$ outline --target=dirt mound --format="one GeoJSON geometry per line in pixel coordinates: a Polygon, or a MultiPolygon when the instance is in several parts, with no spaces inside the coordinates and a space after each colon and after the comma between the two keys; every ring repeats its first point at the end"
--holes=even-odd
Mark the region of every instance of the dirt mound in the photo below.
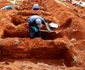
{"type": "Polygon", "coordinates": [[[69,66],[73,65],[73,61],[74,61],[73,57],[74,57],[70,50],[70,45],[68,46],[62,39],[51,41],[45,41],[41,39],[35,39],[31,40],[28,38],[7,38],[5,39],[1,39],[0,42],[1,40],[0,46],[0,50],[1,58],[10,58],[15,59],[13,58],[17,59],[26,58],[31,58],[46,59],[64,59],[65,60],[65,64],[67,64],[68,62],[69,66]],[[49,54],[51,55],[48,55],[49,54]]]}

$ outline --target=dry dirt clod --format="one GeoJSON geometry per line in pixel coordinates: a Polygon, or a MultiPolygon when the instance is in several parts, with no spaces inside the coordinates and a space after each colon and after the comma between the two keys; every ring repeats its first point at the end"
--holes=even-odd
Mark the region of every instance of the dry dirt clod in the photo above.
{"type": "Polygon", "coordinates": [[[0,70],[3,70],[4,67],[2,66],[0,66],[0,70]]]}
{"type": "Polygon", "coordinates": [[[6,62],[2,62],[2,65],[9,65],[9,62],[5,61],[6,62]]]}
{"type": "Polygon", "coordinates": [[[75,55],[74,57],[74,62],[73,62],[75,66],[78,62],[78,59],[75,55]]]}
{"type": "Polygon", "coordinates": [[[15,40],[14,41],[14,45],[17,45],[21,42],[17,39],[15,40]]]}
{"type": "Polygon", "coordinates": [[[75,38],[72,38],[70,41],[73,43],[77,41],[75,38]]]}

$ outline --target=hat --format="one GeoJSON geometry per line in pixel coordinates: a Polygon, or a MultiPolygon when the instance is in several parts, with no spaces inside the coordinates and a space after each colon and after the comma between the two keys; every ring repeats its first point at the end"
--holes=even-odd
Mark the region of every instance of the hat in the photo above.
{"type": "Polygon", "coordinates": [[[37,26],[40,27],[42,26],[42,22],[41,19],[37,18],[35,22],[36,22],[37,26]]]}

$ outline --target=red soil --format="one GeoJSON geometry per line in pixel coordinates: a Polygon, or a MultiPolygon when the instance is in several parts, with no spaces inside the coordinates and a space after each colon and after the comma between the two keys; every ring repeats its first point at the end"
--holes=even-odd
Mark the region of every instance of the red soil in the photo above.
{"type": "MultiPolygon", "coordinates": [[[[83,70],[85,69],[85,65],[84,60],[85,62],[85,57],[84,53],[85,51],[84,47],[85,43],[84,38],[85,40],[85,35],[84,12],[84,8],[77,7],[73,6],[69,3],[65,3],[71,8],[67,8],[67,6],[63,6],[63,5],[56,2],[52,0],[35,0],[34,2],[27,0],[26,0],[22,3],[20,3],[20,5],[18,9],[17,8],[15,5],[13,10],[1,10],[0,13],[0,60],[4,62],[0,62],[0,70],[21,70],[29,70],[29,69],[34,70],[66,70],[83,70]],[[59,27],[58,29],[53,29],[51,30],[55,30],[60,32],[58,34],[52,33],[48,34],[47,32],[41,32],[42,36],[42,39],[38,38],[32,39],[29,38],[29,34],[28,25],[27,21],[30,16],[35,14],[38,15],[42,16],[46,21],[48,23],[53,22],[58,23],[59,27]],[[34,3],[38,3],[40,5],[41,9],[42,10],[37,11],[33,11],[32,8],[32,7],[34,3]],[[40,63],[40,62],[44,62],[45,63],[40,63]],[[18,62],[16,61],[19,60],[18,62]],[[41,64],[38,64],[39,63],[41,64]],[[48,64],[50,65],[47,65],[48,64]],[[71,67],[68,67],[69,66],[71,67]]],[[[0,8],[6,5],[10,5],[10,3],[6,1],[4,1],[0,3],[0,8]]],[[[41,29],[45,29],[44,25],[41,29]]]]}

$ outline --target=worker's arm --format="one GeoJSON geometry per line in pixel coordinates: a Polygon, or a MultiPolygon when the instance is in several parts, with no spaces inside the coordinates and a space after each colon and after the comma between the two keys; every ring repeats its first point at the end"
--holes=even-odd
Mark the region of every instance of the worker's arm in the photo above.
{"type": "Polygon", "coordinates": [[[33,28],[35,32],[36,32],[40,31],[34,26],[32,26],[32,30],[33,28]]]}
{"type": "Polygon", "coordinates": [[[49,34],[50,33],[52,32],[48,26],[46,22],[45,26],[49,34]]]}

